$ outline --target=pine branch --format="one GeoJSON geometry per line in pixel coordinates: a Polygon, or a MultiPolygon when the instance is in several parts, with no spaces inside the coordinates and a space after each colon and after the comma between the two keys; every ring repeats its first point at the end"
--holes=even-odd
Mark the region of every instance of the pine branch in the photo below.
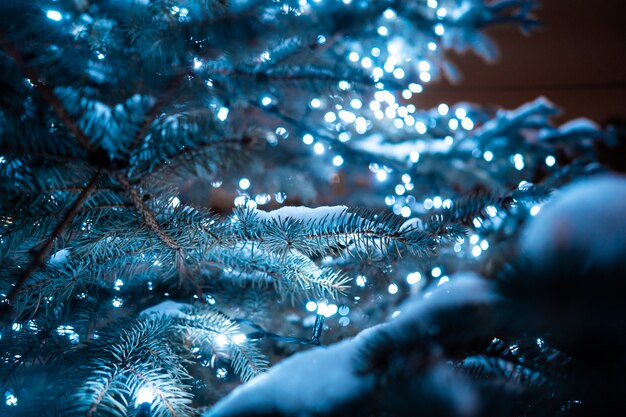
{"type": "Polygon", "coordinates": [[[52,87],[39,79],[37,71],[33,68],[27,65],[19,50],[12,42],[8,41],[4,32],[0,30],[0,46],[8,56],[12,57],[20,70],[26,76],[52,108],[62,122],[74,136],[83,148],[91,154],[96,154],[99,150],[95,148],[90,139],[73,119],[68,111],[54,92],[52,87]]]}
{"type": "Polygon", "coordinates": [[[0,317],[5,316],[10,308],[12,303],[24,284],[32,274],[42,266],[44,261],[49,254],[53,246],[54,242],[71,222],[78,212],[81,206],[86,202],[93,192],[100,177],[101,171],[97,170],[94,174],[89,182],[68,209],[50,236],[36,249],[32,255],[32,259],[29,265],[17,278],[12,289],[6,297],[7,302],[0,309],[0,317]]]}

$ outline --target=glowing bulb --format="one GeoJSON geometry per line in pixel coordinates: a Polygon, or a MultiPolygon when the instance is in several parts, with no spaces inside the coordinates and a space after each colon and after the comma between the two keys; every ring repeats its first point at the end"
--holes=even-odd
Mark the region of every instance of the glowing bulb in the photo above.
{"type": "Polygon", "coordinates": [[[321,105],[321,101],[317,98],[315,98],[310,101],[310,105],[311,107],[316,109],[320,107],[321,105]]]}
{"type": "Polygon", "coordinates": [[[272,101],[271,97],[267,96],[264,96],[261,100],[261,104],[264,106],[269,106],[272,102],[272,101]]]}
{"type": "Polygon", "coordinates": [[[466,117],[462,119],[461,123],[462,127],[466,130],[470,130],[473,129],[474,125],[473,121],[470,118],[466,117]]]}
{"type": "MultiPolygon", "coordinates": [[[[314,301],[308,301],[305,306],[307,311],[311,312],[315,312],[317,309],[317,303],[314,301]]],[[[357,283],[358,285],[358,282],[357,283]]]]}
{"type": "Polygon", "coordinates": [[[397,68],[393,71],[393,75],[396,79],[400,79],[404,78],[405,74],[404,70],[401,68],[397,68]]]}
{"type": "Polygon", "coordinates": [[[536,205],[530,209],[530,212],[531,216],[535,216],[540,212],[541,208],[540,206],[536,205]]]}
{"type": "Polygon", "coordinates": [[[324,119],[326,122],[331,123],[335,122],[337,118],[335,113],[333,112],[327,112],[324,117],[324,119]]]}
{"type": "Polygon", "coordinates": [[[223,108],[220,108],[217,114],[217,118],[221,121],[225,121],[227,118],[229,113],[229,109],[225,107],[221,107],[223,108]]]}
{"type": "Polygon", "coordinates": [[[485,151],[483,155],[483,158],[488,162],[492,161],[494,156],[492,152],[490,151],[485,151]]]}
{"type": "Polygon", "coordinates": [[[465,109],[463,108],[457,108],[455,111],[455,115],[458,119],[462,119],[466,117],[467,115],[467,113],[465,109]]]}
{"type": "Polygon", "coordinates": [[[441,277],[442,271],[440,267],[434,267],[431,271],[431,275],[435,278],[441,277]]]}
{"type": "Polygon", "coordinates": [[[250,181],[246,178],[241,178],[239,182],[239,187],[243,190],[247,190],[250,186],[251,185],[250,181]]]}
{"type": "Polygon", "coordinates": [[[359,54],[356,52],[351,52],[348,57],[349,60],[353,62],[357,62],[359,59],[359,54]]]}
{"type": "Polygon", "coordinates": [[[334,166],[336,166],[338,167],[343,165],[344,161],[343,157],[339,155],[336,155],[333,159],[332,161],[334,166]]]}
{"type": "Polygon", "coordinates": [[[318,142],[314,146],[314,152],[319,155],[323,154],[325,150],[324,145],[318,142]]]}
{"type": "Polygon", "coordinates": [[[431,67],[430,63],[427,61],[420,61],[418,65],[418,67],[419,71],[423,72],[427,72],[430,71],[431,67]]]}
{"type": "Polygon", "coordinates": [[[550,167],[554,166],[556,162],[556,158],[554,156],[550,155],[548,155],[545,159],[545,164],[549,167],[550,167]]]}
{"type": "Polygon", "coordinates": [[[365,287],[367,280],[365,276],[359,275],[356,279],[356,285],[360,287],[365,287]]]}
{"type": "Polygon", "coordinates": [[[228,339],[226,335],[222,334],[218,334],[215,338],[215,343],[217,347],[223,347],[227,345],[228,343],[228,339]]]}
{"type": "Polygon", "coordinates": [[[408,274],[406,279],[408,284],[413,285],[420,281],[421,279],[421,273],[419,272],[413,272],[408,274]]]}
{"type": "Polygon", "coordinates": [[[386,171],[383,169],[381,170],[379,170],[376,174],[378,181],[382,182],[386,180],[388,175],[386,171]]]}
{"type": "Polygon", "coordinates": [[[422,81],[426,83],[431,81],[432,77],[430,73],[428,72],[420,72],[419,76],[421,81],[422,81]]]}
{"type": "Polygon", "coordinates": [[[389,35],[389,31],[387,27],[385,26],[379,26],[377,30],[378,34],[382,36],[387,36],[389,35]]]}
{"type": "Polygon", "coordinates": [[[438,106],[438,111],[440,115],[444,116],[448,114],[449,110],[449,106],[443,103],[438,106]]]}
{"type": "Polygon", "coordinates": [[[406,218],[410,217],[411,213],[411,209],[407,206],[403,206],[400,212],[400,213],[402,216],[406,218]]]}
{"type": "Polygon", "coordinates": [[[137,407],[145,403],[151,404],[154,400],[155,396],[154,391],[146,387],[141,387],[137,392],[135,402],[135,406],[137,407]]]}
{"type": "Polygon", "coordinates": [[[231,338],[233,342],[234,343],[238,345],[239,345],[245,342],[247,338],[245,334],[241,333],[236,333],[238,334],[234,334],[231,338]]]}
{"type": "Polygon", "coordinates": [[[46,14],[47,18],[48,18],[55,21],[59,21],[62,19],[62,15],[59,11],[53,10],[48,10],[46,14]]]}
{"type": "Polygon", "coordinates": [[[305,144],[307,145],[311,145],[314,141],[314,139],[312,135],[307,133],[308,134],[303,135],[302,139],[305,144]]]}
{"type": "Polygon", "coordinates": [[[350,103],[353,108],[356,109],[361,109],[362,105],[362,101],[356,98],[354,99],[352,99],[350,103]]]}
{"type": "Polygon", "coordinates": [[[388,286],[388,290],[389,294],[393,294],[392,295],[397,293],[399,289],[397,285],[392,283],[388,286]]]}

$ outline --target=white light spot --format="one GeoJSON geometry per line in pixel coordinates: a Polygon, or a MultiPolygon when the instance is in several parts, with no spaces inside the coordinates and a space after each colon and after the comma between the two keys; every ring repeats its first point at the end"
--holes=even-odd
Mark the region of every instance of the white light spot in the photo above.
{"type": "Polygon", "coordinates": [[[442,285],[449,282],[449,277],[447,276],[442,276],[439,280],[437,286],[441,286],[442,285]]]}
{"type": "Polygon", "coordinates": [[[343,90],[344,91],[349,90],[351,86],[349,82],[345,80],[340,80],[338,84],[339,89],[343,90]]]}
{"type": "Polygon", "coordinates": [[[428,45],[428,49],[431,51],[436,51],[437,49],[437,44],[434,42],[429,42],[428,45]]]}
{"type": "Polygon", "coordinates": [[[483,240],[482,242],[481,240],[480,246],[483,251],[488,249],[489,248],[489,244],[487,240],[483,240]]]}
{"type": "Polygon", "coordinates": [[[469,130],[473,129],[474,125],[473,121],[468,117],[466,117],[462,119],[461,124],[462,126],[465,130],[469,130]]]}
{"type": "Polygon", "coordinates": [[[220,108],[217,114],[217,118],[221,121],[225,121],[227,118],[229,113],[229,109],[225,107],[221,107],[223,108],[220,108]]]}
{"type": "Polygon", "coordinates": [[[455,110],[455,115],[458,119],[462,119],[466,117],[467,115],[467,113],[465,109],[460,107],[455,110]]]}
{"type": "Polygon", "coordinates": [[[194,58],[193,65],[194,69],[196,69],[196,70],[201,68],[203,64],[202,61],[197,58],[194,58]]]}
{"type": "Polygon", "coordinates": [[[515,154],[513,158],[515,168],[520,171],[524,169],[525,165],[524,160],[522,155],[518,153],[519,154],[515,154]]]}
{"type": "Polygon", "coordinates": [[[239,187],[243,190],[247,190],[250,186],[251,185],[250,181],[246,178],[241,178],[239,182],[239,187]]]}
{"type": "Polygon", "coordinates": [[[437,24],[435,27],[435,31],[436,35],[441,36],[445,33],[445,29],[443,25],[441,24],[437,24]]]}
{"type": "Polygon", "coordinates": [[[379,26],[377,30],[378,34],[382,36],[387,36],[389,35],[389,31],[387,27],[385,26],[379,26]]]}
{"type": "Polygon", "coordinates": [[[429,210],[433,208],[433,204],[434,204],[432,199],[428,198],[426,199],[425,199],[423,204],[425,209],[429,210]]]}
{"type": "Polygon", "coordinates": [[[314,144],[314,152],[319,155],[323,154],[325,152],[325,148],[323,144],[318,142],[314,144]]]}
{"type": "Polygon", "coordinates": [[[112,304],[114,308],[118,308],[122,306],[123,304],[123,300],[120,298],[119,297],[115,297],[112,301],[112,304]]]}
{"type": "Polygon", "coordinates": [[[247,338],[245,334],[241,333],[236,333],[238,334],[234,334],[231,338],[233,342],[234,343],[238,345],[239,345],[245,342],[247,338]]]}
{"type": "Polygon", "coordinates": [[[421,280],[421,273],[419,272],[413,272],[408,274],[406,279],[408,284],[413,285],[417,283],[421,280]]]}
{"type": "Polygon", "coordinates": [[[261,104],[264,106],[269,106],[272,102],[272,98],[268,96],[263,96],[261,100],[261,104]]]}
{"type": "Polygon", "coordinates": [[[315,98],[310,101],[310,105],[311,107],[316,109],[320,107],[321,105],[321,101],[317,98],[315,98]]]}
{"type": "Polygon", "coordinates": [[[350,105],[355,109],[361,109],[362,107],[362,101],[359,99],[355,98],[350,101],[350,105]]]}
{"type": "Polygon", "coordinates": [[[343,157],[339,155],[336,155],[333,159],[332,161],[334,166],[336,166],[338,167],[343,165],[344,161],[343,157]]]}
{"type": "Polygon", "coordinates": [[[327,112],[324,117],[324,120],[329,123],[332,123],[336,121],[337,117],[335,113],[333,112],[327,112]]]}
{"type": "Polygon", "coordinates": [[[55,21],[59,21],[62,19],[62,15],[59,11],[53,10],[48,10],[46,14],[47,18],[48,18],[55,21]]]}
{"type": "Polygon", "coordinates": [[[438,111],[440,115],[444,116],[448,114],[449,110],[449,106],[446,104],[443,103],[438,106],[438,111]]]}
{"type": "Polygon", "coordinates": [[[388,176],[387,172],[384,169],[377,171],[376,176],[378,181],[382,182],[386,180],[388,176]]]}
{"type": "Polygon", "coordinates": [[[146,387],[141,387],[138,391],[136,395],[135,402],[135,407],[137,407],[141,405],[142,404],[147,403],[151,404],[154,400],[155,396],[154,391],[146,387]]]}
{"type": "Polygon", "coordinates": [[[226,335],[222,334],[218,334],[215,338],[215,344],[218,348],[226,346],[228,343],[228,339],[226,335]]]}
{"type": "Polygon", "coordinates": [[[365,276],[361,275],[360,275],[356,277],[356,285],[360,287],[365,287],[367,280],[365,276]]]}
{"type": "Polygon", "coordinates": [[[431,68],[431,64],[427,61],[420,61],[418,64],[418,68],[420,72],[429,72],[431,68]]]}
{"type": "Polygon", "coordinates": [[[171,197],[170,204],[173,206],[171,207],[177,208],[180,204],[180,199],[177,197],[173,197],[172,199],[171,197]]]}
{"type": "Polygon", "coordinates": [[[349,111],[344,110],[340,110],[339,113],[339,118],[346,123],[351,123],[355,122],[356,118],[355,114],[349,111]]]}
{"type": "Polygon", "coordinates": [[[422,121],[417,121],[415,124],[415,130],[420,134],[425,134],[427,130],[427,128],[426,124],[422,121]]]}
{"type": "Polygon", "coordinates": [[[410,83],[408,87],[410,91],[417,94],[422,92],[423,90],[423,86],[419,84],[415,83],[410,83]]]}
{"type": "Polygon", "coordinates": [[[441,208],[443,201],[441,197],[439,196],[437,196],[433,198],[433,207],[437,209],[441,208]]]}
{"type": "Polygon", "coordinates": [[[472,249],[472,255],[475,257],[479,257],[481,254],[482,253],[482,249],[478,246],[474,246],[472,249]]]}
{"type": "Polygon", "coordinates": [[[474,234],[471,237],[470,235],[470,240],[469,238],[470,243],[474,245],[477,244],[480,239],[480,237],[478,235],[474,234]]]}
{"type": "Polygon", "coordinates": [[[550,155],[548,155],[545,159],[545,164],[549,167],[550,167],[554,166],[556,162],[556,158],[554,156],[550,155]]]}
{"type": "Polygon", "coordinates": [[[483,158],[488,162],[492,161],[494,156],[492,152],[490,151],[485,151],[483,154],[483,158]]]}
{"type": "Polygon", "coordinates": [[[392,295],[397,293],[399,289],[397,285],[392,283],[388,286],[388,290],[389,294],[393,294],[392,295]]]}
{"type": "Polygon", "coordinates": [[[308,134],[303,135],[302,139],[305,144],[307,145],[311,145],[314,141],[314,139],[312,135],[307,133],[308,134]]]}
{"type": "Polygon", "coordinates": [[[415,151],[412,151],[409,156],[411,162],[416,163],[419,161],[420,156],[419,152],[415,151]]]}
{"type": "Polygon", "coordinates": [[[439,8],[436,13],[439,18],[443,18],[447,15],[447,11],[446,9],[442,7],[443,8],[439,8]]]}
{"type": "Polygon", "coordinates": [[[314,301],[308,301],[305,306],[307,311],[311,312],[315,312],[317,309],[317,303],[314,301]]]}
{"type": "Polygon", "coordinates": [[[396,17],[396,15],[395,11],[391,9],[387,9],[383,14],[385,18],[390,19],[392,19],[396,17]]]}
{"type": "Polygon", "coordinates": [[[358,53],[354,51],[349,54],[348,59],[353,62],[357,62],[359,59],[360,58],[358,53]]]}
{"type": "Polygon", "coordinates": [[[371,68],[373,64],[373,61],[368,57],[364,57],[361,61],[361,66],[362,64],[363,68],[371,68]]]}
{"type": "Polygon", "coordinates": [[[407,206],[403,206],[400,212],[400,213],[402,216],[406,218],[410,217],[411,213],[411,209],[407,206]]]}
{"type": "Polygon", "coordinates": [[[430,73],[428,72],[420,72],[419,76],[421,81],[422,81],[426,83],[431,81],[432,77],[430,73]]]}
{"type": "Polygon", "coordinates": [[[396,79],[400,79],[404,78],[405,74],[405,71],[401,68],[397,68],[393,71],[393,75],[396,79]]]}
{"type": "Polygon", "coordinates": [[[435,278],[441,277],[442,271],[440,267],[434,267],[431,271],[431,275],[435,278]]]}
{"type": "Polygon", "coordinates": [[[536,205],[530,209],[530,214],[531,216],[535,216],[540,212],[541,208],[540,206],[536,205]]]}
{"type": "Polygon", "coordinates": [[[450,119],[448,124],[450,129],[452,130],[456,130],[457,129],[459,125],[459,121],[456,119],[450,119]]]}

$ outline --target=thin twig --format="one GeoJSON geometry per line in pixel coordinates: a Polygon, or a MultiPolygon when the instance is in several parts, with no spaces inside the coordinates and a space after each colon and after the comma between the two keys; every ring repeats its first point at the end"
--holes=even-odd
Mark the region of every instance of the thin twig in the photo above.
{"type": "Polygon", "coordinates": [[[41,267],[53,246],[54,242],[62,233],[74,218],[81,207],[89,197],[95,188],[101,172],[99,169],[92,177],[81,193],[79,194],[49,237],[38,247],[32,255],[32,260],[28,267],[21,273],[7,297],[7,301],[0,310],[0,317],[4,316],[4,314],[19,293],[23,285],[33,273],[41,267]]]}
{"type": "Polygon", "coordinates": [[[97,150],[91,142],[90,139],[80,127],[73,119],[69,112],[55,93],[50,85],[40,81],[36,70],[28,65],[26,63],[23,57],[15,45],[6,39],[4,32],[0,31],[0,46],[8,56],[12,57],[21,71],[29,80],[41,95],[49,104],[67,129],[70,131],[80,144],[85,149],[90,153],[96,153],[97,150]]]}

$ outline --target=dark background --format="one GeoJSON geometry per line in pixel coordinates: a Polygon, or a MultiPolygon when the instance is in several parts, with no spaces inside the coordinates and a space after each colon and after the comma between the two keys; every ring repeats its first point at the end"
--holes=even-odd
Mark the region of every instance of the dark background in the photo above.
{"type": "Polygon", "coordinates": [[[626,121],[626,0],[543,0],[536,15],[544,26],[526,36],[515,28],[504,26],[489,28],[488,33],[500,48],[500,59],[495,63],[487,64],[472,53],[461,55],[451,52],[446,54],[459,68],[463,78],[456,86],[445,80],[434,83],[415,99],[416,105],[423,108],[436,106],[441,102],[451,104],[462,101],[513,108],[542,95],[546,97],[562,108],[563,112],[555,121],[561,123],[576,117],[587,117],[603,125],[609,121],[626,121]]]}

